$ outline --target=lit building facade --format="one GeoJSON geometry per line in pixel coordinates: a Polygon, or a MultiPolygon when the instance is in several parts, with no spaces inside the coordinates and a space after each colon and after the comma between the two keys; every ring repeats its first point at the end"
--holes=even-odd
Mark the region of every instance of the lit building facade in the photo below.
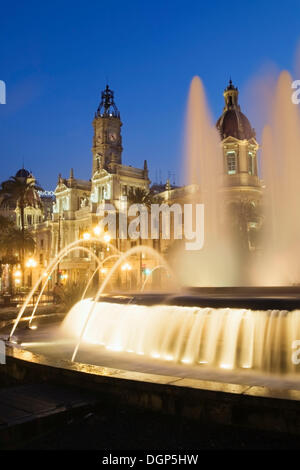
{"type": "MultiPolygon", "coordinates": [[[[93,235],[93,231],[100,221],[97,211],[100,204],[113,204],[118,211],[122,200],[128,193],[130,189],[134,191],[137,187],[148,192],[149,188],[148,168],[146,160],[142,169],[124,165],[122,161],[122,139],[121,130],[122,124],[119,112],[115,103],[113,91],[107,86],[102,93],[101,100],[93,121],[94,134],[92,148],[92,173],[90,182],[75,178],[72,168],[68,179],[64,179],[60,174],[55,191],[56,201],[53,210],[51,258],[54,258],[61,249],[68,244],[82,238],[85,233],[93,235]]],[[[89,255],[77,249],[63,259],[59,266],[63,276],[75,282],[86,279],[94,265],[89,255]]],[[[110,242],[123,251],[131,247],[131,241],[122,240],[122,245],[115,239],[110,242]]],[[[102,260],[112,248],[103,245],[94,249],[102,260]]]]}
{"type": "Polygon", "coordinates": [[[262,220],[262,182],[259,177],[258,170],[258,153],[259,146],[256,140],[256,134],[248,119],[241,111],[238,101],[238,89],[233,86],[231,79],[228,86],[224,91],[225,104],[222,114],[218,120],[216,126],[220,135],[223,152],[223,184],[222,191],[224,198],[224,202],[223,213],[230,211],[239,232],[243,232],[245,249],[253,250],[257,249],[257,233],[261,228],[262,220]]]}

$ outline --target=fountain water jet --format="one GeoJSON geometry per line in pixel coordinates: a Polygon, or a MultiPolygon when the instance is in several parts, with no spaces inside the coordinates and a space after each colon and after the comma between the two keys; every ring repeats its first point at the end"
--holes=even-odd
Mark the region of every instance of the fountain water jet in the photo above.
{"type": "MultiPolygon", "coordinates": [[[[19,312],[12,329],[8,339],[11,340],[12,337],[17,327],[19,322],[31,299],[34,294],[43,280],[45,272],[39,278],[35,284],[26,298],[19,312]]],[[[58,257],[65,255],[71,248],[75,247],[79,247],[82,243],[87,244],[87,240],[78,240],[71,243],[62,249],[57,255],[55,259],[51,262],[47,268],[46,275],[49,276],[48,274],[56,263],[58,257]]],[[[94,243],[99,243],[106,246],[108,245],[111,249],[118,251],[116,247],[111,244],[98,239],[93,237],[91,237],[88,242],[89,243],[93,242],[94,243]]]]}
{"type": "Polygon", "coordinates": [[[227,231],[229,225],[224,208],[224,195],[221,190],[223,183],[223,153],[219,134],[211,118],[205,95],[204,87],[199,77],[194,77],[191,83],[188,101],[186,124],[186,140],[184,162],[185,160],[187,181],[190,186],[189,202],[204,204],[204,247],[199,251],[188,252],[180,249],[174,259],[179,266],[180,280],[184,286],[225,286],[236,285],[239,274],[240,261],[231,244],[228,240],[227,231]]]}
{"type": "Polygon", "coordinates": [[[300,122],[299,107],[293,104],[291,97],[292,93],[292,79],[288,72],[284,71],[280,75],[275,89],[273,102],[269,110],[269,124],[264,128],[262,143],[262,173],[266,188],[264,196],[265,216],[262,245],[264,251],[260,262],[254,271],[254,277],[266,285],[279,285],[296,284],[300,282],[300,219],[297,215],[300,207],[300,189],[298,178],[300,171],[300,122]]]}
{"type": "Polygon", "coordinates": [[[99,264],[90,277],[88,282],[86,286],[82,295],[81,300],[83,300],[94,277],[98,271],[102,268],[105,263],[106,262],[112,259],[121,257],[120,256],[120,254],[116,254],[118,255],[111,255],[107,257],[99,264]]]}
{"type": "Polygon", "coordinates": [[[53,273],[63,258],[72,252],[77,250],[82,251],[92,256],[92,258],[97,262],[98,266],[97,270],[102,264],[99,259],[93,252],[92,250],[86,247],[84,247],[78,246],[80,247],[76,247],[70,248],[70,249],[67,253],[59,257],[56,261],[56,262],[47,275],[46,280],[43,285],[38,297],[37,301],[35,305],[29,321],[29,325],[31,325],[33,319],[41,298],[49,280],[49,278],[53,273]]]}
{"type": "Polygon", "coordinates": [[[83,325],[79,338],[78,342],[75,347],[71,360],[74,362],[80,345],[83,337],[96,304],[99,302],[100,297],[111,278],[116,271],[127,258],[132,255],[145,252],[153,256],[158,258],[161,264],[166,264],[166,262],[162,256],[156,251],[153,248],[145,246],[138,246],[132,248],[128,250],[122,255],[120,257],[113,267],[112,267],[105,280],[104,280],[97,293],[95,299],[83,325]]]}

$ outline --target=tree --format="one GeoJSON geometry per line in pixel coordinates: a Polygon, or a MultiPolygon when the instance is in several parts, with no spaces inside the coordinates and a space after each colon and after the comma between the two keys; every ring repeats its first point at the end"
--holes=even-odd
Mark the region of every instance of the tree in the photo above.
{"type": "Polygon", "coordinates": [[[15,225],[14,224],[13,221],[9,219],[9,218],[2,215],[0,215],[0,234],[2,234],[6,232],[11,228],[15,225]]]}
{"type": "MultiPolygon", "coordinates": [[[[9,270],[9,282],[10,290],[12,290],[12,266],[20,263],[21,258],[24,250],[25,251],[33,252],[35,248],[35,242],[31,234],[26,231],[24,233],[20,230],[15,227],[10,225],[7,229],[1,230],[0,237],[0,242],[1,264],[10,265],[9,270]]],[[[1,217],[0,219],[0,226],[1,224],[1,217]]],[[[1,273],[2,276],[2,270],[1,273]]]]}
{"type": "Polygon", "coordinates": [[[35,241],[31,234],[27,231],[23,231],[23,232],[19,229],[15,227],[11,227],[7,232],[1,233],[0,240],[0,250],[5,253],[9,255],[10,254],[17,253],[20,260],[21,258],[23,247],[25,251],[33,252],[35,248],[35,241]]]}
{"type": "MultiPolygon", "coordinates": [[[[20,261],[23,281],[24,283],[24,263],[26,244],[27,242],[25,234],[25,208],[29,206],[33,206],[35,202],[35,191],[39,191],[43,189],[36,183],[34,179],[29,179],[28,177],[12,176],[6,181],[2,182],[0,190],[1,203],[0,205],[3,206],[13,201],[20,208],[21,242],[20,261]]],[[[20,237],[15,232],[14,236],[20,237]]],[[[17,240],[15,237],[15,243],[17,240]]]]}
{"type": "Polygon", "coordinates": [[[5,237],[6,237],[9,230],[10,229],[12,229],[14,224],[13,223],[10,219],[1,215],[0,214],[0,254],[1,258],[0,273],[1,278],[3,273],[2,264],[7,261],[6,250],[6,246],[3,250],[3,245],[1,244],[1,240],[5,237]]]}
{"type": "Polygon", "coordinates": [[[142,188],[136,187],[138,188],[130,188],[128,192],[128,199],[131,204],[143,204],[148,207],[149,207],[154,203],[160,203],[160,198],[153,193],[152,191],[148,191],[142,188]]]}

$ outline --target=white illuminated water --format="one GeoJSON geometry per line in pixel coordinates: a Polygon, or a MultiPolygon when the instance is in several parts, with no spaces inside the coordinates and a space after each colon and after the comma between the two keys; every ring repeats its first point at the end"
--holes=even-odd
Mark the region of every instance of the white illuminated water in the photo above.
{"type": "MultiPolygon", "coordinates": [[[[112,352],[124,352],[170,362],[214,367],[221,369],[248,369],[277,373],[292,373],[297,370],[292,361],[292,342],[300,338],[300,310],[290,312],[277,310],[261,311],[254,311],[247,309],[185,307],[164,305],[149,306],[100,302],[94,308],[83,337],[83,343],[101,346],[112,352]]],[[[79,302],[70,310],[61,327],[61,334],[76,339],[80,336],[84,324],[93,304],[92,300],[87,299],[79,302]]]]}

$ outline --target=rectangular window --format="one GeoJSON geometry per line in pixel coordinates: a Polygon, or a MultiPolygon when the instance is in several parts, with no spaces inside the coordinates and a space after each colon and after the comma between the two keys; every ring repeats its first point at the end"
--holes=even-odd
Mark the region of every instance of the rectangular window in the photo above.
{"type": "Polygon", "coordinates": [[[248,152],[248,172],[250,175],[254,175],[254,157],[252,152],[248,152]]]}
{"type": "Polygon", "coordinates": [[[103,199],[108,200],[111,198],[111,187],[109,183],[108,183],[104,186],[103,191],[103,199]]]}
{"type": "Polygon", "coordinates": [[[231,152],[227,152],[227,170],[229,175],[236,174],[236,156],[234,151],[229,151],[231,152]]]}

